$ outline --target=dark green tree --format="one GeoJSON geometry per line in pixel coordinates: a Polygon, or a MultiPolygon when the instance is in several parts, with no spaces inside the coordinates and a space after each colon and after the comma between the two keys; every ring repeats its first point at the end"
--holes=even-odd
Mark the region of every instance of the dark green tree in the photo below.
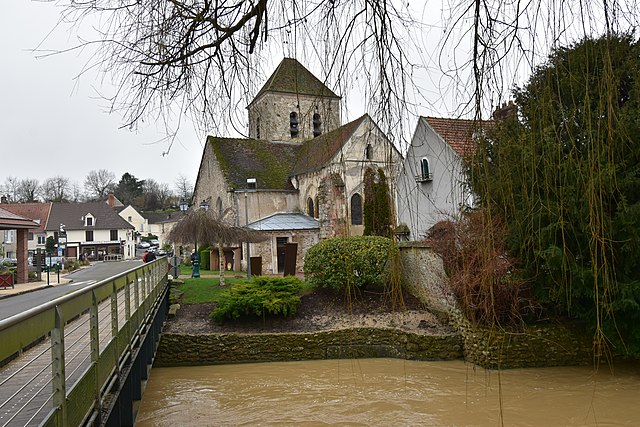
{"type": "Polygon", "coordinates": [[[45,242],[45,249],[47,254],[51,255],[56,253],[56,242],[53,236],[48,236],[45,242]]]}
{"type": "Polygon", "coordinates": [[[379,236],[390,237],[392,229],[392,212],[387,180],[384,171],[380,168],[376,171],[371,168],[367,168],[364,173],[363,184],[364,182],[364,201],[363,205],[364,235],[375,235],[379,236]]]}
{"type": "Polygon", "coordinates": [[[636,326],[640,321],[640,265],[634,257],[640,247],[640,48],[632,35],[610,35],[595,39],[585,39],[571,46],[554,49],[545,64],[537,68],[525,86],[516,88],[513,92],[520,114],[499,122],[481,146],[471,168],[472,181],[484,207],[493,215],[499,215],[509,223],[509,249],[519,259],[527,278],[532,280],[537,297],[550,308],[590,322],[601,348],[611,342],[613,351],[619,353],[637,353],[640,349],[640,330],[636,326]]]}
{"type": "Polygon", "coordinates": [[[117,185],[114,192],[117,198],[125,205],[142,206],[145,181],[143,180],[139,180],[134,176],[128,172],[123,174],[121,179],[117,185]]]}

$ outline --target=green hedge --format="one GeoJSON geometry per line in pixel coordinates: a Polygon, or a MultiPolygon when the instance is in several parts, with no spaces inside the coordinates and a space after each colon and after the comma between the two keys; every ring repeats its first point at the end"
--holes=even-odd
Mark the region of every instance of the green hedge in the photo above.
{"type": "Polygon", "coordinates": [[[389,238],[377,236],[353,236],[351,237],[339,237],[325,240],[310,248],[305,256],[304,271],[306,280],[312,285],[328,288],[338,291],[344,291],[363,287],[367,285],[383,286],[387,283],[388,274],[386,266],[388,261],[391,242],[389,238]]]}
{"type": "Polygon", "coordinates": [[[210,264],[211,250],[208,249],[200,251],[200,268],[203,269],[209,270],[210,268],[210,264]]]}
{"type": "Polygon", "coordinates": [[[242,318],[259,318],[269,316],[290,316],[295,314],[300,304],[300,298],[297,294],[303,289],[302,282],[297,278],[292,276],[286,277],[273,277],[259,276],[253,278],[251,282],[233,285],[220,299],[218,306],[211,312],[210,317],[220,324],[226,320],[234,320],[242,318]]]}

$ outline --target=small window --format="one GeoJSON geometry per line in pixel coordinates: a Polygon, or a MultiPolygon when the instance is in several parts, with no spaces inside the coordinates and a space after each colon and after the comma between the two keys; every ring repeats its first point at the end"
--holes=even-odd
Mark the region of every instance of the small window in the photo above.
{"type": "Polygon", "coordinates": [[[431,173],[429,162],[427,158],[426,157],[421,159],[420,164],[420,174],[416,176],[416,181],[419,182],[424,182],[431,181],[432,179],[432,171],[431,173]]]}
{"type": "Polygon", "coordinates": [[[313,116],[313,132],[314,138],[320,136],[322,133],[321,126],[322,124],[320,114],[316,112],[313,116]]]}
{"type": "Polygon", "coordinates": [[[87,216],[86,219],[86,226],[93,226],[93,217],[91,217],[87,216]]]}
{"type": "Polygon", "coordinates": [[[362,200],[361,196],[356,192],[351,198],[351,225],[362,225],[363,221],[362,210],[362,200]]]}
{"type": "Polygon", "coordinates": [[[256,139],[260,139],[260,117],[257,117],[256,120],[256,139]]]}
{"type": "Polygon", "coordinates": [[[93,230],[86,230],[85,233],[85,240],[86,242],[90,242],[93,241],[93,230]]]}
{"type": "Polygon", "coordinates": [[[38,238],[38,245],[46,244],[46,236],[43,235],[39,235],[38,238]]]}
{"type": "Polygon", "coordinates": [[[314,202],[312,198],[310,196],[307,201],[307,209],[308,207],[307,213],[309,216],[314,217],[315,213],[314,202]]]}
{"type": "Polygon", "coordinates": [[[365,159],[368,160],[372,160],[373,156],[373,149],[371,144],[367,144],[366,148],[365,149],[365,159]]]}
{"type": "Polygon", "coordinates": [[[118,230],[110,230],[110,241],[118,241],[118,230]]]}
{"type": "Polygon", "coordinates": [[[128,220],[127,218],[128,222],[132,222],[132,216],[128,216],[128,220]]]}
{"type": "Polygon", "coordinates": [[[291,112],[290,115],[290,133],[292,138],[296,138],[298,135],[298,114],[295,112],[291,112]]]}
{"type": "Polygon", "coordinates": [[[34,239],[34,233],[30,232],[28,234],[28,239],[29,241],[33,241],[34,239]]]}

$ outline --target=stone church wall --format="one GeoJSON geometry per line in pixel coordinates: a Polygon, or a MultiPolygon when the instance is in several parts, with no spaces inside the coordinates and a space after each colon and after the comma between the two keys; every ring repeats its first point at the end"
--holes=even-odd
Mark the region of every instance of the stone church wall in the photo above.
{"type": "Polygon", "coordinates": [[[322,123],[321,127],[322,133],[326,133],[340,126],[340,100],[336,98],[324,98],[275,92],[264,94],[248,107],[249,123],[249,138],[277,141],[289,141],[302,143],[304,140],[313,138],[313,125],[312,120],[313,114],[317,111],[320,115],[322,123]],[[295,111],[298,115],[298,137],[292,138],[290,130],[290,119],[289,114],[295,111]]]}

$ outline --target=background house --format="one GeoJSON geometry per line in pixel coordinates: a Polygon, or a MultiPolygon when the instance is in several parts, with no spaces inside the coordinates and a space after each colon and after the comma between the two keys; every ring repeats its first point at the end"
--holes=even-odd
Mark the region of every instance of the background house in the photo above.
{"type": "Polygon", "coordinates": [[[63,255],[67,257],[103,260],[105,255],[119,254],[126,259],[135,258],[135,228],[125,220],[112,208],[106,202],[93,202],[89,203],[53,203],[46,227],[47,236],[51,235],[58,242],[61,230],[66,231],[66,248],[63,255]]]}
{"type": "MultiPolygon", "coordinates": [[[[278,261],[278,248],[290,242],[298,243],[298,256],[302,261],[305,251],[320,239],[335,236],[361,235],[363,231],[362,206],[364,202],[363,176],[366,168],[383,169],[390,184],[394,183],[401,160],[400,154],[369,116],[365,115],[349,123],[340,125],[340,98],[294,59],[285,58],[248,106],[249,138],[225,138],[209,136],[206,142],[194,191],[194,206],[205,199],[220,217],[234,225],[248,225],[253,228],[274,227],[272,223],[277,217],[277,227],[270,229],[271,242],[252,245],[252,254],[259,253],[263,259],[263,271],[275,273],[282,269],[278,261]],[[297,226],[306,223],[305,238],[295,241],[301,233],[297,226]]],[[[239,245],[227,247],[243,258],[239,245]]]]}
{"type": "Polygon", "coordinates": [[[423,238],[431,226],[440,220],[457,218],[463,212],[474,205],[474,199],[469,187],[462,160],[472,154],[475,146],[474,137],[484,127],[490,126],[490,122],[477,122],[473,120],[427,117],[420,117],[409,148],[398,176],[396,201],[398,223],[408,225],[410,232],[409,239],[416,240],[423,238]]]}

